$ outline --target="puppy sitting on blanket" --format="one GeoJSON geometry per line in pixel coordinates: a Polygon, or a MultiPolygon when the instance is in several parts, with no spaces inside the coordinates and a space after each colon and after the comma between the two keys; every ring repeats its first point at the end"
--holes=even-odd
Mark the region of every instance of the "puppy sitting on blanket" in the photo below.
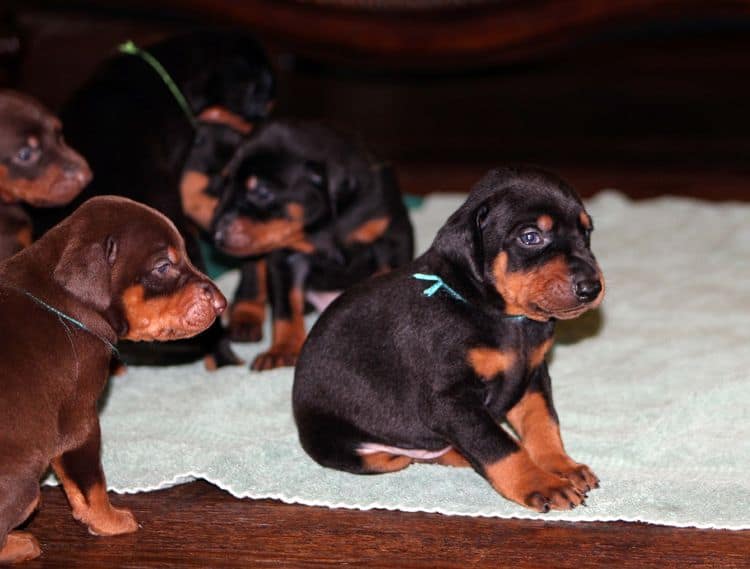
{"type": "Polygon", "coordinates": [[[449,218],[426,253],[405,267],[354,286],[333,303],[313,327],[297,364],[293,393],[293,407],[301,444],[310,456],[324,466],[364,475],[397,471],[416,461],[475,468],[504,497],[538,511],[575,508],[599,482],[592,470],[568,457],[562,444],[545,357],[552,346],[555,320],[573,318],[599,305],[605,292],[602,274],[590,249],[592,222],[576,192],[557,177],[533,168],[491,170],[473,189],[465,203],[449,218]],[[506,420],[518,437],[512,436],[499,425],[506,420]]]}
{"type": "Polygon", "coordinates": [[[85,203],[70,217],[43,236],[40,240],[0,265],[0,358],[4,364],[0,380],[0,565],[34,558],[40,554],[39,544],[31,534],[12,530],[27,519],[39,503],[39,479],[51,464],[63,486],[76,519],[87,525],[91,534],[112,535],[136,531],[137,523],[130,511],[110,506],[100,459],[100,432],[96,405],[107,378],[111,358],[117,338],[139,341],[169,340],[193,336],[205,330],[226,307],[226,300],[215,286],[190,263],[183,240],[172,222],[155,210],[124,198],[96,197],[85,203]]]}

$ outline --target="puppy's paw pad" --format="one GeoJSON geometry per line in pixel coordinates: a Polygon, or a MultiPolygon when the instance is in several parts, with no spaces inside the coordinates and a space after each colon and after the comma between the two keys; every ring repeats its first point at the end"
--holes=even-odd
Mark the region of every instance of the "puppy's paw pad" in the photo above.
{"type": "Polygon", "coordinates": [[[24,531],[15,531],[8,534],[5,545],[0,550],[0,564],[6,564],[19,563],[33,559],[37,557],[41,554],[41,548],[39,543],[33,535],[24,531]]]}

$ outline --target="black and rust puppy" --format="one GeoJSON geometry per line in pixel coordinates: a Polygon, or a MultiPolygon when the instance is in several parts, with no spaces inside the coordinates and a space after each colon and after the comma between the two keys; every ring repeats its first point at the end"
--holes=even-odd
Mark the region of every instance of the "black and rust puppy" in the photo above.
{"type": "MultiPolygon", "coordinates": [[[[171,219],[185,238],[189,254],[199,268],[204,268],[193,225],[206,226],[216,200],[204,192],[208,180],[200,177],[201,169],[211,170],[202,160],[218,161],[222,156],[211,154],[215,149],[209,137],[218,136],[224,145],[237,144],[236,134],[243,135],[250,131],[254,123],[265,118],[272,107],[274,92],[274,80],[268,59],[257,42],[245,32],[197,32],[168,39],[145,48],[166,71],[184,97],[189,108],[185,110],[160,73],[143,57],[136,54],[120,53],[106,61],[63,107],[61,116],[66,126],[66,136],[88,159],[95,174],[94,181],[71,206],[46,216],[42,211],[34,212],[35,228],[39,234],[56,223],[86,199],[94,195],[113,194],[125,196],[155,208],[171,219]]],[[[238,363],[218,322],[209,331],[192,341],[150,347],[146,352],[123,345],[122,354],[129,363],[174,363],[193,360],[208,354],[213,365],[238,363]]]]}
{"type": "Polygon", "coordinates": [[[91,178],[91,172],[86,161],[63,141],[61,121],[34,99],[13,91],[0,90],[0,260],[5,259],[29,244],[32,236],[31,220],[19,204],[24,203],[45,207],[65,205],[78,195],[91,178]]]}
{"type": "Polygon", "coordinates": [[[363,148],[332,129],[316,123],[275,121],[266,124],[244,145],[230,165],[214,223],[214,242],[223,252],[240,257],[255,257],[243,266],[241,282],[230,313],[230,327],[233,339],[240,341],[260,340],[267,296],[270,300],[273,318],[273,336],[271,349],[255,358],[252,369],[263,370],[295,363],[305,338],[303,318],[306,301],[321,310],[344,289],[374,274],[387,271],[411,261],[413,254],[412,228],[393,171],[389,166],[374,163],[363,148]]]}
{"type": "Polygon", "coordinates": [[[555,320],[575,317],[599,305],[605,290],[602,275],[589,246],[592,222],[576,192],[557,177],[533,168],[491,170],[473,189],[468,198],[440,230],[431,248],[408,266],[357,285],[334,302],[313,327],[298,362],[293,391],[293,407],[302,446],[320,465],[366,475],[396,471],[416,460],[475,468],[502,496],[535,510],[566,509],[579,505],[599,480],[587,466],[575,462],[565,453],[554,408],[545,356],[552,346],[555,320]],[[499,424],[507,420],[519,438],[511,437],[499,424]]]}
{"type": "Polygon", "coordinates": [[[168,219],[151,208],[120,197],[96,197],[81,206],[73,215],[23,251],[0,265],[0,327],[4,340],[0,349],[4,369],[0,379],[0,510],[0,564],[35,558],[41,550],[31,534],[12,530],[27,519],[39,502],[39,479],[51,464],[67,495],[75,517],[97,535],[112,535],[136,531],[138,526],[131,512],[110,506],[100,459],[100,432],[96,404],[108,376],[110,359],[118,338],[139,341],[172,340],[192,336],[205,330],[226,307],[226,301],[216,287],[191,264],[181,236],[168,219]]]}

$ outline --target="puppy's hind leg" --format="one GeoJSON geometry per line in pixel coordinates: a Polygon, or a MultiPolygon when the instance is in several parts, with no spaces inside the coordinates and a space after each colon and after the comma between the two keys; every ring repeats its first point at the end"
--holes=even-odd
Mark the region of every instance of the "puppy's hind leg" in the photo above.
{"type": "Polygon", "coordinates": [[[31,515],[38,505],[40,496],[38,479],[32,473],[29,477],[7,476],[0,474],[0,564],[12,564],[36,558],[40,555],[41,549],[38,542],[30,533],[23,531],[9,531],[21,524],[31,515]]]}
{"type": "Polygon", "coordinates": [[[73,517],[88,526],[90,533],[103,536],[116,535],[137,531],[138,525],[132,513],[127,509],[113,508],[107,495],[104,475],[100,461],[100,432],[97,424],[88,439],[81,447],[65,453],[52,460],[52,466],[63,487],[73,512],[73,517]]]}
{"type": "Polygon", "coordinates": [[[399,471],[413,462],[411,457],[399,455],[385,451],[368,452],[360,450],[364,447],[363,442],[367,437],[364,433],[348,422],[326,414],[317,414],[297,413],[297,419],[300,441],[305,450],[315,461],[324,466],[357,474],[376,474],[399,471]]]}

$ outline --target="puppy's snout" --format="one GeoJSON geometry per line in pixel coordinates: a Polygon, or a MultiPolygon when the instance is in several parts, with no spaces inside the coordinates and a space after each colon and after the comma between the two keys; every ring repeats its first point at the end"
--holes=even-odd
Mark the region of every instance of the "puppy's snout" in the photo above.
{"type": "Polygon", "coordinates": [[[81,160],[80,162],[67,164],[64,168],[64,174],[65,178],[74,182],[78,185],[82,187],[86,186],[92,179],[93,175],[90,168],[85,160],[81,160]]]}
{"type": "Polygon", "coordinates": [[[602,282],[597,278],[592,279],[590,278],[586,278],[575,281],[573,289],[576,296],[580,301],[588,303],[593,301],[598,297],[602,290],[602,282]]]}
{"type": "Polygon", "coordinates": [[[221,315],[227,307],[227,301],[223,294],[212,284],[207,282],[206,282],[201,284],[204,297],[211,302],[217,316],[221,315]]]}

